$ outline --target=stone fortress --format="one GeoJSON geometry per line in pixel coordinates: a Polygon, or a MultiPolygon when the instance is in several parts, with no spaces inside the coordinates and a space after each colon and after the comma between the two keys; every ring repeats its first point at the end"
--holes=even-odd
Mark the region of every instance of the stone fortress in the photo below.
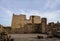
{"type": "Polygon", "coordinates": [[[18,15],[14,15],[13,13],[12,24],[12,32],[19,33],[46,33],[47,20],[46,18],[42,18],[39,16],[35,16],[33,15],[29,17],[31,18],[27,19],[26,20],[26,15],[21,15],[23,14],[18,15]]]}

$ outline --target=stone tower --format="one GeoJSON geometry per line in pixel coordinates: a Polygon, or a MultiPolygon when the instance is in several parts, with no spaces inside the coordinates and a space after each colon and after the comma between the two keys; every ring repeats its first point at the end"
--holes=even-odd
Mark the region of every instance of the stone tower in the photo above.
{"type": "Polygon", "coordinates": [[[21,14],[19,15],[14,15],[13,13],[12,23],[11,27],[12,25],[12,31],[18,31],[18,29],[23,28],[26,23],[26,16],[21,14]]]}
{"type": "Polygon", "coordinates": [[[42,18],[41,21],[42,33],[46,33],[46,31],[47,29],[46,30],[47,26],[46,28],[47,24],[47,19],[46,18],[42,18]]]}

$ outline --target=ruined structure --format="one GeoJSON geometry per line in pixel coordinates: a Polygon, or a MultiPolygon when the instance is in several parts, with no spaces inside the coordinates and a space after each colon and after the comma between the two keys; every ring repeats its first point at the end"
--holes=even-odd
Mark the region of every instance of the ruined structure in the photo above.
{"type": "Polygon", "coordinates": [[[11,26],[3,27],[5,26],[0,25],[0,31],[7,31],[9,33],[48,33],[53,34],[58,31],[60,31],[60,23],[58,21],[57,23],[51,22],[47,24],[47,18],[42,18],[39,16],[37,16],[33,15],[29,17],[31,18],[27,19],[26,20],[26,15],[21,15],[23,14],[17,15],[13,14],[12,19],[12,21],[11,26]]]}
{"type": "Polygon", "coordinates": [[[21,15],[23,14],[18,15],[14,15],[13,13],[12,23],[11,28],[12,26],[11,30],[12,28],[12,32],[17,33],[46,33],[46,31],[47,19],[46,18],[42,18],[39,16],[33,16],[35,15],[30,16],[30,19],[26,19],[26,15],[21,15]]]}

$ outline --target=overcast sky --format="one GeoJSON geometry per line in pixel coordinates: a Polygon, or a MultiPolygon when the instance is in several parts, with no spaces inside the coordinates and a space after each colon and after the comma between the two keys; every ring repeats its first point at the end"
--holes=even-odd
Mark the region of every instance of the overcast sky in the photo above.
{"type": "Polygon", "coordinates": [[[60,21],[60,0],[0,0],[0,24],[4,25],[5,26],[10,26],[11,24],[12,19],[12,15],[13,13],[18,14],[25,14],[27,17],[28,19],[30,15],[37,15],[41,17],[46,17],[47,18],[47,22],[55,22],[60,21]]]}

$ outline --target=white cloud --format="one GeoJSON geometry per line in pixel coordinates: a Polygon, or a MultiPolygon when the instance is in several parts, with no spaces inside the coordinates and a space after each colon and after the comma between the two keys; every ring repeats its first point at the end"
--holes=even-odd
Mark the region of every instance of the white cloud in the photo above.
{"type": "Polygon", "coordinates": [[[52,10],[56,9],[58,4],[60,4],[60,0],[47,0],[45,4],[44,9],[48,10],[46,9],[52,9],[52,10]]]}
{"type": "Polygon", "coordinates": [[[2,7],[1,8],[3,11],[4,12],[9,16],[11,16],[13,12],[13,11],[10,10],[6,8],[2,7]]]}
{"type": "Polygon", "coordinates": [[[3,24],[5,26],[9,25],[7,26],[11,25],[11,21],[13,12],[10,10],[6,8],[2,7],[0,7],[0,9],[1,9],[3,13],[0,13],[0,21],[1,19],[0,23],[3,24]],[[2,20],[2,23],[1,22],[2,20]]]}

